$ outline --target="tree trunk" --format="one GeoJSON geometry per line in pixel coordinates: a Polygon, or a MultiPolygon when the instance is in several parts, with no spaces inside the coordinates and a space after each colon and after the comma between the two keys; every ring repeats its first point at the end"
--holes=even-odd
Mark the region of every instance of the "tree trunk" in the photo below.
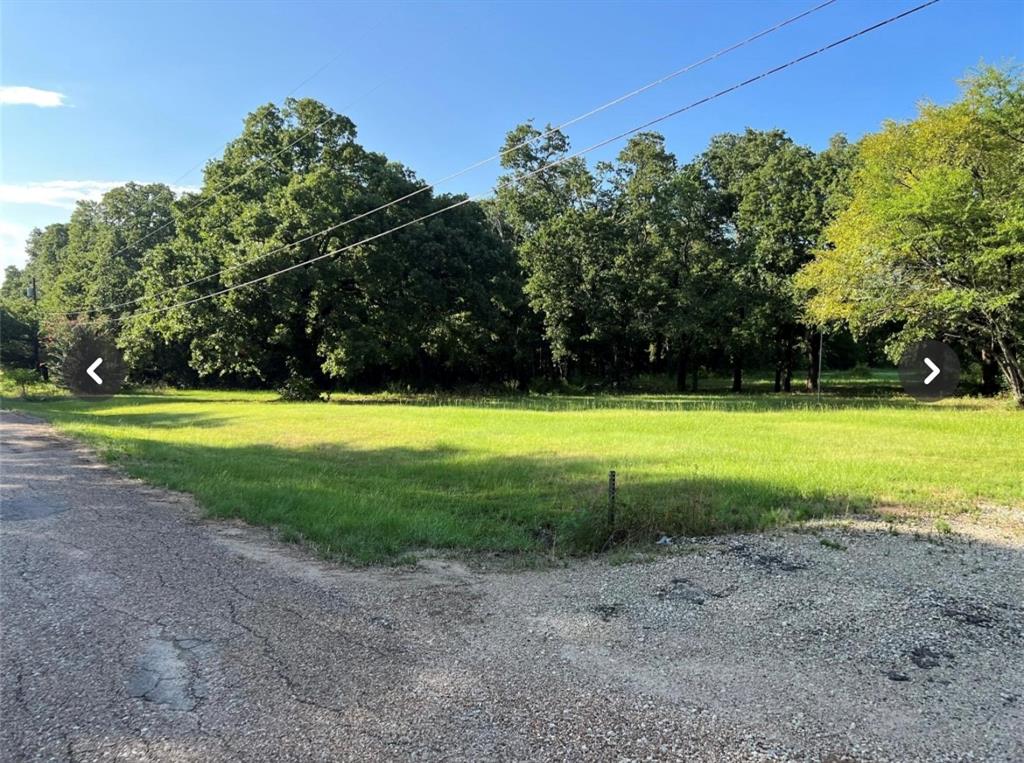
{"type": "Polygon", "coordinates": [[[812,331],[809,336],[808,360],[809,364],[806,386],[807,391],[813,392],[818,390],[819,384],[819,370],[820,360],[821,338],[820,332],[812,331]]]}
{"type": "Polygon", "coordinates": [[[998,376],[999,372],[999,365],[996,359],[995,347],[990,347],[981,349],[980,357],[981,371],[982,376],[981,395],[989,397],[996,395],[999,390],[998,376]]]}
{"type": "Polygon", "coordinates": [[[783,377],[787,360],[788,330],[782,329],[777,335],[775,345],[775,352],[776,358],[773,391],[776,393],[781,393],[783,386],[783,377]]]}
{"type": "Polygon", "coordinates": [[[692,370],[692,384],[691,389],[695,394],[698,390],[699,370],[699,363],[694,363],[692,370]]]}
{"type": "Polygon", "coordinates": [[[688,370],[689,352],[689,348],[682,343],[680,343],[676,372],[676,387],[678,392],[684,392],[686,388],[686,379],[688,370]]]}
{"type": "Polygon", "coordinates": [[[1018,406],[1024,408],[1024,370],[1021,365],[1021,361],[1015,349],[1013,340],[1002,336],[998,340],[1000,354],[998,360],[1011,393],[1018,406]]]}
{"type": "Polygon", "coordinates": [[[734,355],[732,361],[732,370],[733,372],[731,392],[738,393],[742,391],[742,361],[740,355],[734,355]]]}
{"type": "Polygon", "coordinates": [[[783,382],[783,391],[789,393],[792,389],[792,382],[794,366],[795,366],[794,347],[795,342],[793,334],[791,332],[787,339],[787,343],[785,355],[783,382]]]}

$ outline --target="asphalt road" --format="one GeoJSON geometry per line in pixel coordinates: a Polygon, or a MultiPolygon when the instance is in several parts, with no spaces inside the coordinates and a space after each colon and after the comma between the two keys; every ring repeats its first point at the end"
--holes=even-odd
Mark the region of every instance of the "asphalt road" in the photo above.
{"type": "Polygon", "coordinates": [[[718,541],[655,564],[614,567],[601,563],[514,574],[473,572],[456,563],[426,560],[412,569],[345,569],[319,562],[250,528],[201,520],[189,499],[128,479],[40,423],[6,411],[0,417],[3,448],[0,514],[0,752],[3,760],[214,760],[522,759],[853,760],[1020,759],[1024,676],[1019,547],[976,542],[933,548],[885,533],[847,538],[851,551],[839,553],[806,536],[718,541]],[[899,573],[884,568],[885,558],[911,566],[899,573]]]}

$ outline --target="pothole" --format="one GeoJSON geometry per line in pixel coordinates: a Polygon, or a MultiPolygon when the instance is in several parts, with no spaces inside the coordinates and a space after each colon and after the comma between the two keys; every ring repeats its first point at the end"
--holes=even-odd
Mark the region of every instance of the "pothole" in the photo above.
{"type": "Polygon", "coordinates": [[[940,667],[944,661],[952,661],[952,655],[930,646],[921,644],[915,647],[909,652],[909,658],[917,667],[925,670],[940,667]]]}
{"type": "Polygon", "coordinates": [[[4,500],[0,501],[0,521],[20,521],[41,519],[67,511],[68,506],[42,500],[24,492],[20,492],[10,496],[5,496],[4,500]]]}
{"type": "Polygon", "coordinates": [[[655,593],[659,599],[666,600],[682,601],[696,605],[702,605],[712,599],[724,598],[724,594],[715,593],[700,586],[685,578],[674,578],[666,585],[659,587],[655,593]]]}
{"type": "Polygon", "coordinates": [[[757,552],[742,544],[735,544],[730,547],[731,552],[757,565],[770,571],[776,571],[793,572],[807,569],[808,565],[803,561],[769,552],[757,552]]]}
{"type": "Polygon", "coordinates": [[[201,651],[208,643],[197,639],[184,639],[179,641],[161,638],[150,640],[136,662],[128,683],[129,696],[158,704],[171,710],[188,712],[194,710],[205,694],[189,666],[187,658],[190,652],[201,651]]]}
{"type": "Polygon", "coordinates": [[[599,604],[593,607],[593,611],[599,615],[604,622],[608,622],[613,619],[618,617],[622,614],[623,606],[619,603],[609,603],[605,604],[599,604]]]}

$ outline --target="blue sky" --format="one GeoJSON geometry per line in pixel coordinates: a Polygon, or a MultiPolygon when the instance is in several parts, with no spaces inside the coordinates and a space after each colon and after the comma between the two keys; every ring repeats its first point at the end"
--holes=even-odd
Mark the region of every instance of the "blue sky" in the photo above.
{"type": "MultiPolygon", "coordinates": [[[[239,133],[244,115],[261,104],[292,94],[317,98],[356,121],[360,142],[408,165],[426,180],[438,179],[496,152],[507,130],[527,117],[556,124],[816,4],[815,0],[794,2],[504,3],[342,3],[310,2],[53,3],[5,1],[0,9],[0,86],[44,91],[5,90],[7,100],[60,100],[60,107],[7,102],[2,108],[0,176],[0,267],[23,262],[22,241],[30,228],[68,219],[75,198],[94,197],[112,184],[130,180],[197,186],[201,181],[201,165],[239,133]]],[[[943,0],[938,5],[659,126],[671,151],[688,160],[717,132],[782,126],[798,141],[819,149],[839,130],[855,138],[878,127],[884,118],[911,118],[919,99],[947,102],[957,95],[956,79],[980,61],[1024,60],[1024,2],[943,0]]],[[[866,2],[841,0],[813,16],[569,129],[573,145],[580,148],[657,116],[917,4],[917,0],[866,2]]],[[[439,190],[479,193],[491,188],[498,170],[496,163],[462,177],[439,190]]],[[[619,148],[611,146],[591,158],[608,158],[619,148]]]]}

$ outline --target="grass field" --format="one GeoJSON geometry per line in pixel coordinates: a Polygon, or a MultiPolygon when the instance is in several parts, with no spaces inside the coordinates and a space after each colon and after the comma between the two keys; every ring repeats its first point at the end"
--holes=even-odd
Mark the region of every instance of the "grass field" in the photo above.
{"type": "Polygon", "coordinates": [[[4,404],[47,419],[64,432],[92,444],[124,470],[153,483],[192,493],[211,515],[278,527],[286,539],[305,539],[327,554],[362,562],[392,559],[419,549],[593,551],[608,544],[607,475],[611,468],[619,474],[615,538],[648,542],[661,534],[696,534],[768,527],[813,516],[897,504],[936,513],[981,510],[989,503],[1024,508],[1024,415],[1004,402],[964,398],[920,406],[873,381],[845,381],[846,386],[819,399],[808,395],[557,396],[469,399],[385,396],[335,396],[331,403],[281,403],[270,393],[197,391],[123,395],[107,401],[5,399],[4,404]]]}

